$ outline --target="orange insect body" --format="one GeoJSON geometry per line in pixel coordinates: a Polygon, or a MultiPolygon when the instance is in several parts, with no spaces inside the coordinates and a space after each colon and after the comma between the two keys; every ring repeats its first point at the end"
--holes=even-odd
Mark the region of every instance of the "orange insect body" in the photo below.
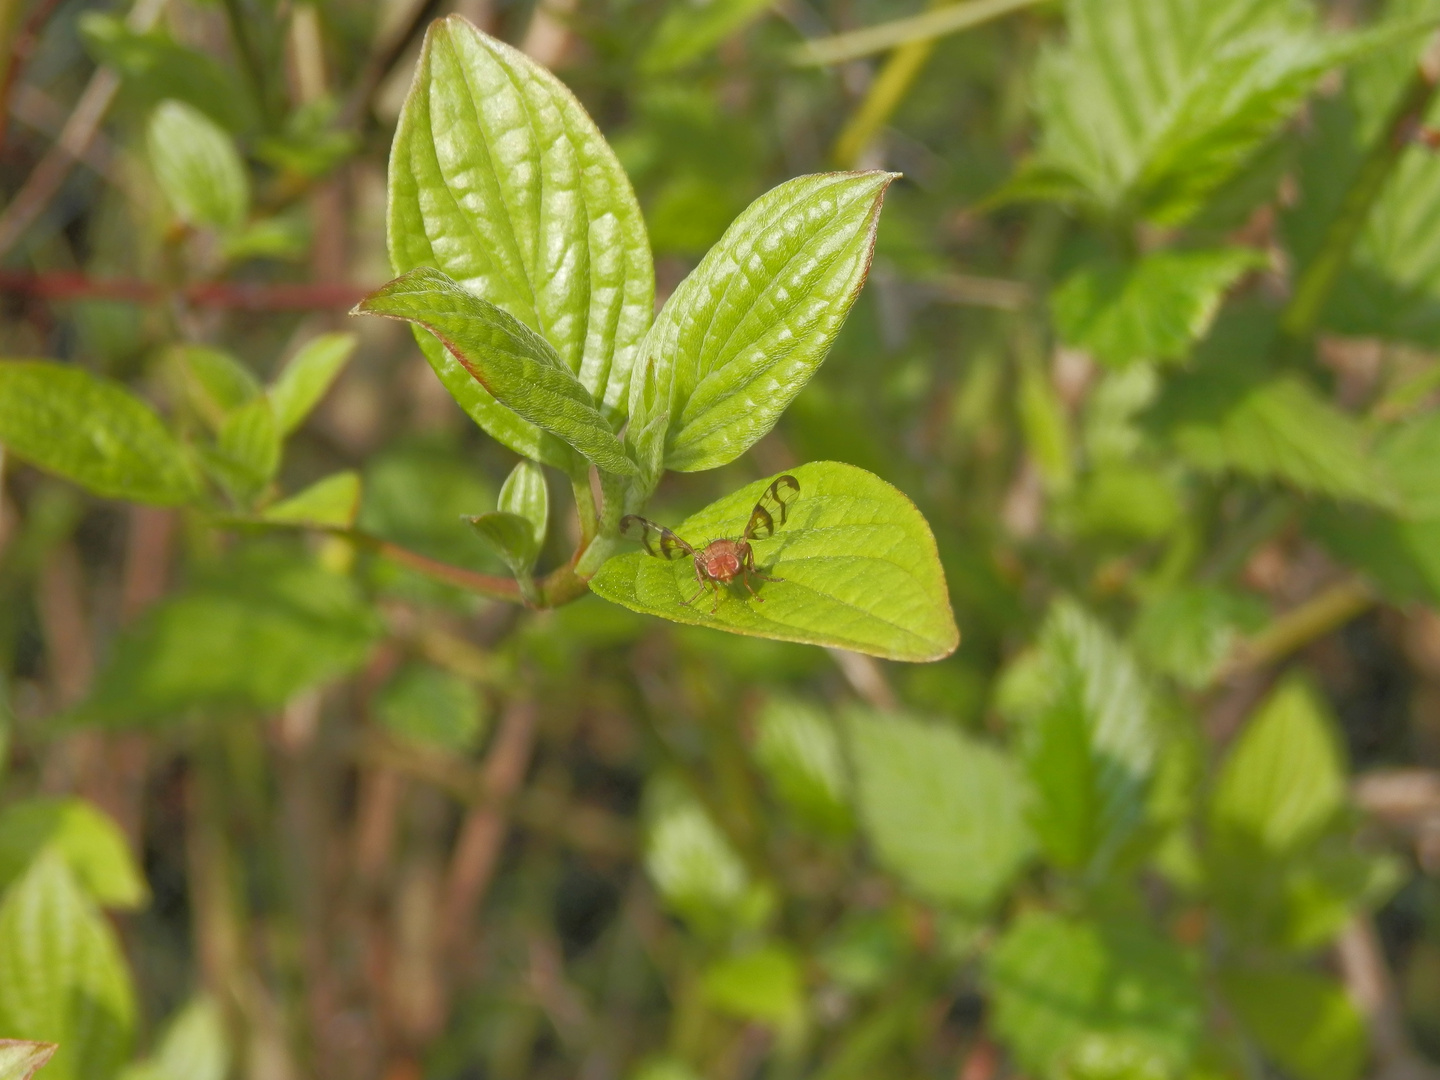
{"type": "Polygon", "coordinates": [[[712,579],[728,585],[740,571],[750,556],[750,545],[743,540],[719,539],[713,541],[695,555],[695,563],[699,577],[712,579]]]}
{"type": "Polygon", "coordinates": [[[671,530],[637,515],[627,515],[620,520],[620,533],[642,544],[648,554],[669,560],[691,556],[700,591],[681,604],[689,606],[709,588],[713,589],[716,598],[711,614],[718,611],[722,587],[739,577],[754,601],[763,602],[749,582],[752,576],[762,581],[778,582],[783,580],[757,570],[753,548],[748,541],[768,539],[774,534],[778,520],[783,525],[788,514],[789,502],[799,493],[799,484],[793,476],[783,475],[772,482],[756,504],[741,537],[712,540],[698,550],[671,530]]]}

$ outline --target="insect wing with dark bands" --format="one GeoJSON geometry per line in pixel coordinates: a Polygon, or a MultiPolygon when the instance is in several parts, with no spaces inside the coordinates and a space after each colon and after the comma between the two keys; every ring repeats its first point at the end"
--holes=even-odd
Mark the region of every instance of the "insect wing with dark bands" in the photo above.
{"type": "Polygon", "coordinates": [[[620,521],[620,530],[622,535],[641,544],[648,554],[670,560],[693,555],[695,549],[671,530],[637,515],[626,515],[620,521]]]}
{"type": "Polygon", "coordinates": [[[799,493],[799,484],[795,478],[787,474],[779,477],[768,487],[755,506],[742,537],[745,540],[764,540],[772,536],[778,524],[784,524],[788,515],[788,506],[799,493]]]}

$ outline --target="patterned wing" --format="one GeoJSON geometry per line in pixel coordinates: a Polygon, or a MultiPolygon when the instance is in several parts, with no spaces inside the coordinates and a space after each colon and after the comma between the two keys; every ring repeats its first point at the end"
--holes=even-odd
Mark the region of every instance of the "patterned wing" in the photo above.
{"type": "Polygon", "coordinates": [[[768,487],[755,506],[742,537],[746,541],[767,539],[772,536],[777,526],[786,522],[789,504],[799,495],[799,484],[795,478],[787,474],[779,477],[768,487]]]}
{"type": "Polygon", "coordinates": [[[641,544],[648,554],[670,560],[695,555],[694,548],[671,530],[637,515],[625,515],[620,522],[620,531],[623,536],[641,544]]]}

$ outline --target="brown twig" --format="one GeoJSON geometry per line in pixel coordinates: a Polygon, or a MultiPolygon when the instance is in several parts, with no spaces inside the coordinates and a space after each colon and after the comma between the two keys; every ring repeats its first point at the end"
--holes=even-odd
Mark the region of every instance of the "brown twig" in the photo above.
{"type": "Polygon", "coordinates": [[[8,130],[11,95],[38,44],[41,33],[63,0],[39,0],[14,38],[8,63],[0,80],[0,146],[3,146],[8,130]]]}
{"type": "Polygon", "coordinates": [[[507,802],[516,794],[529,767],[538,721],[538,708],[532,701],[521,698],[509,703],[481,772],[485,800],[467,814],[456,843],[442,897],[440,913],[440,933],[448,953],[454,957],[468,939],[469,923],[493,876],[508,825],[507,802]]]}
{"type": "Polygon", "coordinates": [[[1336,958],[1350,996],[1368,1021],[1377,1080],[1438,1080],[1440,1071],[1427,1063],[1418,1055],[1406,1029],[1403,1009],[1372,920],[1367,916],[1358,916],[1349,924],[1336,943],[1336,958]]]}
{"type": "Polygon", "coordinates": [[[292,311],[326,309],[348,309],[371,292],[373,288],[345,283],[314,283],[270,284],[239,282],[201,282],[171,291],[152,283],[133,279],[98,279],[75,273],[32,274],[12,271],[0,271],[0,290],[50,300],[87,299],[115,300],[142,305],[165,303],[175,300],[194,306],[247,311],[292,311]]]}

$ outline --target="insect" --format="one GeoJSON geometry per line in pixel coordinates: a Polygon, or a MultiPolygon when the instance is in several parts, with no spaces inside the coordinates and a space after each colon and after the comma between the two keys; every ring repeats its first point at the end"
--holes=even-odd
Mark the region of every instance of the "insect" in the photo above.
{"type": "Polygon", "coordinates": [[[757,570],[750,541],[769,539],[778,525],[786,521],[789,503],[799,494],[799,483],[792,475],[782,475],[772,482],[756,504],[740,538],[724,538],[711,540],[698,550],[671,530],[636,515],[627,515],[620,520],[621,534],[640,543],[650,555],[670,560],[689,555],[693,560],[696,578],[702,588],[682,605],[690,606],[709,588],[714,591],[715,601],[711,614],[718,612],[723,587],[739,576],[753,598],[763,603],[750,584],[751,575],[763,581],[777,582],[783,579],[767,575],[757,570]]]}

